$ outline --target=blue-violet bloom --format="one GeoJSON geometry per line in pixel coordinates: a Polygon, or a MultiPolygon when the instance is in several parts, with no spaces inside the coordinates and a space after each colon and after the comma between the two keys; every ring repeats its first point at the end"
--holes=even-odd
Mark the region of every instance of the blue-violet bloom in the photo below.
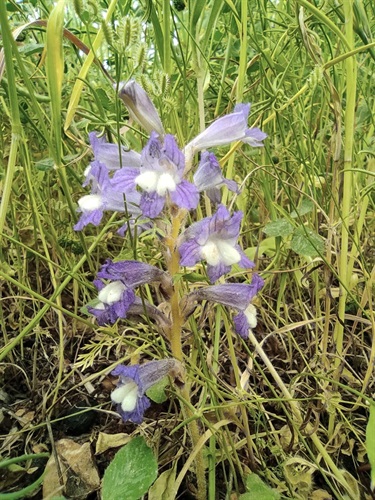
{"type": "Polygon", "coordinates": [[[96,132],[91,132],[89,135],[90,144],[94,154],[94,161],[98,161],[106,166],[109,171],[117,170],[123,167],[139,167],[141,163],[141,155],[133,150],[127,150],[121,145],[113,143],[108,143],[104,137],[99,138],[96,132]]]}
{"type": "MultiPolygon", "coordinates": [[[[126,201],[122,192],[116,191],[113,187],[113,181],[109,176],[109,169],[102,163],[96,160],[85,170],[85,181],[83,186],[91,185],[91,194],[81,197],[78,201],[79,206],[78,210],[81,214],[79,221],[74,227],[76,231],[81,230],[90,223],[96,226],[98,226],[102,219],[104,211],[111,211],[126,212],[130,218],[130,224],[133,225],[135,220],[142,215],[139,205],[141,196],[137,191],[129,192],[126,196],[126,201]]],[[[120,228],[120,235],[123,228],[120,228]]],[[[125,231],[127,226],[123,226],[125,231]]]]}
{"type": "Polygon", "coordinates": [[[242,141],[254,147],[258,147],[263,146],[262,141],[268,136],[258,128],[248,128],[248,118],[250,110],[250,103],[236,105],[233,113],[224,116],[216,120],[206,129],[192,140],[186,147],[187,150],[191,149],[193,153],[216,146],[220,146],[229,144],[235,141],[242,141]]]}
{"type": "Polygon", "coordinates": [[[170,277],[167,273],[155,267],[148,264],[132,260],[113,262],[109,259],[101,268],[94,283],[99,292],[98,295],[98,301],[96,305],[88,307],[89,312],[96,317],[99,325],[114,324],[118,318],[126,318],[128,310],[135,301],[136,297],[133,289],[138,286],[148,283],[159,281],[167,292],[171,289],[170,277]],[[104,280],[109,280],[108,285],[104,280]]]}
{"type": "Polygon", "coordinates": [[[119,97],[122,99],[128,110],[131,118],[141,125],[148,133],[155,131],[160,135],[164,135],[164,130],[160,118],[156,109],[148,95],[142,87],[134,80],[131,80],[125,83],[120,83],[119,97]]]}
{"type": "Polygon", "coordinates": [[[257,324],[257,320],[256,316],[257,312],[251,301],[264,285],[264,280],[258,275],[254,273],[251,284],[242,284],[232,283],[203,287],[189,294],[184,300],[185,303],[183,308],[187,316],[194,308],[194,302],[197,300],[205,300],[216,303],[220,303],[228,307],[236,309],[238,313],[233,319],[235,327],[235,331],[244,339],[248,339],[249,329],[254,329],[257,324]]]}
{"type": "Polygon", "coordinates": [[[117,410],[125,422],[131,420],[133,423],[140,424],[143,420],[144,412],[149,408],[151,403],[145,393],[150,387],[154,385],[166,376],[169,372],[175,368],[177,361],[173,358],[153,361],[140,365],[118,365],[110,374],[120,377],[117,388],[111,394],[111,401],[117,405],[117,410]]]}
{"type": "Polygon", "coordinates": [[[213,216],[204,218],[200,221],[193,224],[187,229],[183,235],[183,243],[179,246],[180,258],[180,264],[184,266],[194,266],[198,261],[205,260],[207,263],[207,273],[211,282],[215,282],[223,275],[229,272],[233,264],[237,264],[244,268],[250,268],[254,267],[254,263],[249,260],[237,243],[239,235],[241,222],[243,215],[242,211],[235,212],[232,217],[224,205],[220,205],[217,211],[213,216]]]}
{"type": "Polygon", "coordinates": [[[153,132],[146,146],[141,153],[141,168],[123,169],[116,172],[113,178],[113,184],[115,188],[124,192],[132,192],[138,186],[142,191],[140,203],[140,207],[144,216],[151,218],[157,217],[163,209],[168,195],[171,201],[180,208],[193,209],[197,207],[199,200],[199,193],[197,187],[183,178],[185,159],[183,153],[179,150],[174,136],[167,134],[162,143],[157,134],[153,132]]]}
{"type": "Polygon", "coordinates": [[[222,170],[216,156],[212,153],[206,151],[202,153],[199,165],[193,177],[194,183],[197,187],[199,191],[206,191],[207,194],[211,201],[217,204],[221,201],[220,189],[219,188],[225,185],[231,191],[238,192],[238,187],[236,181],[225,179],[223,175],[222,170]]]}

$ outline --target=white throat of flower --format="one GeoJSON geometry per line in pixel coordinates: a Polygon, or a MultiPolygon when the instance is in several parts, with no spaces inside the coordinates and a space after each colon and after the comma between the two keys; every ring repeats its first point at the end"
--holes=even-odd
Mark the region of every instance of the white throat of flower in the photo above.
{"type": "Polygon", "coordinates": [[[250,303],[244,312],[245,316],[246,316],[249,327],[251,329],[255,328],[257,324],[257,311],[254,305],[250,303]]]}
{"type": "Polygon", "coordinates": [[[78,204],[82,212],[91,212],[95,210],[97,210],[101,208],[103,204],[102,196],[98,194],[92,194],[90,195],[86,195],[82,197],[78,200],[78,204]]]}
{"type": "Polygon", "coordinates": [[[168,172],[161,173],[149,170],[142,173],[135,178],[135,183],[148,193],[155,192],[160,196],[165,196],[167,191],[172,192],[176,190],[176,182],[173,175],[168,172]]]}
{"type": "Polygon", "coordinates": [[[113,402],[121,405],[121,409],[125,412],[133,411],[136,407],[138,395],[138,386],[135,381],[130,380],[123,385],[121,385],[114,390],[111,394],[111,399],[113,402]]]}
{"type": "Polygon", "coordinates": [[[123,292],[126,288],[124,284],[120,281],[115,281],[105,286],[98,294],[99,301],[105,304],[110,305],[119,301],[123,292]]]}
{"type": "Polygon", "coordinates": [[[229,266],[237,263],[241,260],[241,256],[237,249],[232,244],[227,241],[212,237],[213,238],[209,238],[205,245],[203,245],[200,252],[202,258],[206,260],[209,265],[215,266],[221,263],[229,266]]]}

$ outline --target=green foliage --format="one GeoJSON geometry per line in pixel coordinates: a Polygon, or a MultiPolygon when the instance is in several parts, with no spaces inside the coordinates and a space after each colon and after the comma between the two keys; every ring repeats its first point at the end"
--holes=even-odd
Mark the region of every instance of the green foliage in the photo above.
{"type": "Polygon", "coordinates": [[[156,403],[160,404],[166,401],[167,397],[165,393],[165,388],[169,385],[169,381],[168,377],[165,377],[156,384],[149,388],[147,392],[147,396],[153,401],[156,403]]]}
{"type": "Polygon", "coordinates": [[[368,459],[371,467],[371,489],[373,489],[375,484],[375,403],[371,402],[369,412],[369,417],[366,429],[366,447],[368,459]]]}
{"type": "Polygon", "coordinates": [[[153,453],[142,437],[138,436],[131,441],[117,452],[113,460],[106,470],[103,478],[102,487],[102,496],[103,500],[115,500],[121,498],[126,498],[130,500],[136,500],[146,493],[151,485],[155,480],[157,476],[157,463],[153,453]]]}
{"type": "Polygon", "coordinates": [[[247,493],[240,495],[239,500],[253,500],[255,499],[260,500],[278,500],[280,497],[279,493],[275,490],[266,485],[262,480],[257,474],[254,473],[249,475],[246,479],[246,485],[247,493]]]}

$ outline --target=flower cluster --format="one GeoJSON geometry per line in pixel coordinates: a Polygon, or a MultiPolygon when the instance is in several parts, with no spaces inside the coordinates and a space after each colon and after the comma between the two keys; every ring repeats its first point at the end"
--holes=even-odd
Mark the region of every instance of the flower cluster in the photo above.
{"type": "MultiPolygon", "coordinates": [[[[207,301],[224,305],[237,311],[233,319],[235,331],[245,340],[257,323],[256,312],[252,300],[265,283],[259,275],[253,274],[251,283],[235,283],[213,284],[232,270],[233,264],[245,269],[253,268],[255,264],[248,258],[238,243],[243,215],[241,211],[230,212],[221,202],[220,188],[224,186],[238,194],[237,182],[225,178],[218,160],[210,148],[240,141],[259,148],[267,135],[258,128],[249,128],[247,124],[251,104],[238,104],[232,113],[216,120],[181,150],[174,136],[165,132],[158,114],[146,92],[133,80],[121,86],[119,95],[127,107],[131,118],[143,127],[150,136],[144,148],[139,153],[108,142],[94,132],[89,135],[94,158],[86,170],[84,186],[91,186],[91,193],[78,200],[80,218],[74,229],[81,230],[88,224],[99,225],[106,210],[126,213],[128,221],[118,230],[123,236],[127,227],[136,225],[140,230],[152,226],[153,220],[164,214],[165,240],[171,242],[165,249],[166,268],[174,270],[176,259],[182,267],[194,267],[200,262],[205,262],[208,279],[211,285],[198,288],[182,297],[179,306],[182,324],[194,310],[198,301],[207,301]],[[197,208],[202,190],[216,206],[216,211],[211,215],[195,222],[185,229],[182,222],[178,235],[167,220],[180,212],[184,214],[197,208]],[[195,173],[189,178],[196,153],[201,155],[195,173]]],[[[156,283],[167,300],[176,297],[172,275],[154,266],[133,260],[114,262],[108,259],[100,270],[94,283],[98,291],[97,300],[88,307],[89,312],[95,316],[99,325],[111,324],[132,314],[139,315],[146,314],[155,321],[167,338],[172,334],[172,319],[156,306],[137,296],[134,289],[145,284],[156,283]]],[[[133,366],[118,366],[112,374],[120,377],[118,387],[113,392],[111,397],[123,419],[140,423],[150,402],[144,392],[171,370],[177,360],[167,359],[133,366]]],[[[185,220],[183,214],[179,221],[185,220]]]]}

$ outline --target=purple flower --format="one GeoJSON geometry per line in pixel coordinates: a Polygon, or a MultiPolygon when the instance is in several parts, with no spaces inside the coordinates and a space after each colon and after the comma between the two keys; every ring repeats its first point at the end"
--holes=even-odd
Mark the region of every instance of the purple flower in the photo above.
{"type": "Polygon", "coordinates": [[[74,230],[78,231],[83,229],[86,225],[91,224],[98,226],[103,218],[104,211],[112,211],[125,212],[130,216],[131,224],[134,224],[135,219],[141,215],[141,211],[138,206],[140,199],[140,194],[136,192],[130,193],[126,196],[126,202],[123,194],[108,188],[102,191],[101,193],[86,195],[82,197],[78,200],[79,209],[77,210],[82,214],[78,222],[74,227],[74,230]]]}
{"type": "Polygon", "coordinates": [[[132,80],[120,85],[119,97],[123,100],[129,112],[131,118],[141,125],[148,133],[152,133],[154,131],[161,135],[164,135],[164,130],[160,118],[156,109],[146,92],[140,85],[133,80],[132,80]]]}
{"type": "Polygon", "coordinates": [[[199,200],[199,194],[197,188],[191,183],[183,179],[185,164],[184,154],[178,149],[175,138],[171,135],[166,135],[162,143],[154,131],[141,155],[141,169],[122,169],[116,172],[113,178],[113,184],[117,190],[124,192],[132,192],[138,186],[143,191],[141,196],[140,205],[143,215],[150,218],[156,218],[163,209],[168,195],[172,202],[181,208],[192,209],[197,207],[199,200]]]}
{"type": "Polygon", "coordinates": [[[239,313],[233,317],[236,332],[244,339],[248,338],[249,329],[254,329],[257,323],[256,314],[256,310],[251,301],[264,285],[264,280],[258,275],[254,273],[251,284],[236,284],[234,283],[210,286],[201,288],[189,294],[184,300],[183,308],[185,315],[189,315],[194,308],[194,303],[196,300],[200,301],[205,300],[216,303],[220,303],[228,307],[236,309],[239,313]]]}
{"type": "Polygon", "coordinates": [[[249,144],[254,147],[258,147],[263,146],[262,141],[268,136],[258,128],[248,128],[247,123],[250,110],[250,103],[245,104],[239,104],[235,106],[234,112],[220,118],[215,121],[205,130],[191,141],[186,147],[186,149],[191,149],[195,152],[217,146],[225,145],[235,141],[241,141],[249,144]]]}
{"type": "Polygon", "coordinates": [[[194,183],[200,191],[206,190],[208,197],[215,203],[220,203],[221,199],[219,187],[226,185],[228,189],[234,192],[238,192],[238,187],[236,181],[225,179],[223,175],[221,167],[214,154],[206,151],[202,153],[200,162],[197,170],[193,177],[194,183]]]}
{"type": "Polygon", "coordinates": [[[150,401],[145,394],[146,391],[166,376],[170,371],[174,369],[177,363],[175,358],[153,361],[140,365],[118,365],[110,374],[120,377],[117,388],[111,393],[111,401],[117,405],[117,410],[125,422],[129,420],[139,425],[142,422],[144,413],[150,406],[150,401]]]}
{"type": "MultiPolygon", "coordinates": [[[[81,230],[90,223],[96,226],[98,226],[102,219],[104,211],[112,211],[125,212],[130,218],[130,224],[134,225],[135,220],[142,215],[139,205],[141,197],[139,192],[133,191],[129,191],[126,196],[120,191],[114,189],[113,184],[113,180],[109,176],[109,169],[103,164],[98,161],[94,161],[86,170],[85,175],[86,178],[83,187],[91,183],[91,194],[81,197],[78,201],[79,206],[78,211],[82,214],[79,221],[74,227],[76,231],[81,230]]],[[[123,228],[119,228],[120,235],[123,228]]]]}
{"type": "Polygon", "coordinates": [[[215,281],[225,274],[230,271],[232,265],[237,264],[244,268],[254,267],[254,263],[248,259],[240,247],[237,243],[239,235],[241,222],[243,215],[240,211],[234,213],[232,218],[224,205],[220,205],[217,211],[213,216],[205,218],[189,227],[184,234],[184,242],[180,245],[179,250],[181,258],[180,263],[184,266],[193,266],[199,261],[204,259],[207,263],[207,272],[211,282],[215,281]]]}
{"type": "Polygon", "coordinates": [[[110,324],[114,323],[120,318],[126,318],[128,310],[136,300],[133,289],[138,286],[156,281],[160,282],[166,291],[169,291],[171,287],[169,275],[163,271],[155,267],[148,264],[136,261],[123,261],[113,262],[109,259],[101,268],[94,283],[99,291],[98,296],[98,301],[96,305],[88,307],[89,312],[96,316],[99,325],[110,324]],[[104,280],[109,280],[108,285],[104,280]]]}
{"type": "Polygon", "coordinates": [[[107,142],[104,137],[99,138],[96,132],[91,132],[89,135],[90,144],[94,154],[94,161],[100,162],[106,166],[108,170],[117,170],[123,167],[139,167],[141,162],[141,155],[133,150],[126,151],[123,146],[116,144],[107,142]]]}

